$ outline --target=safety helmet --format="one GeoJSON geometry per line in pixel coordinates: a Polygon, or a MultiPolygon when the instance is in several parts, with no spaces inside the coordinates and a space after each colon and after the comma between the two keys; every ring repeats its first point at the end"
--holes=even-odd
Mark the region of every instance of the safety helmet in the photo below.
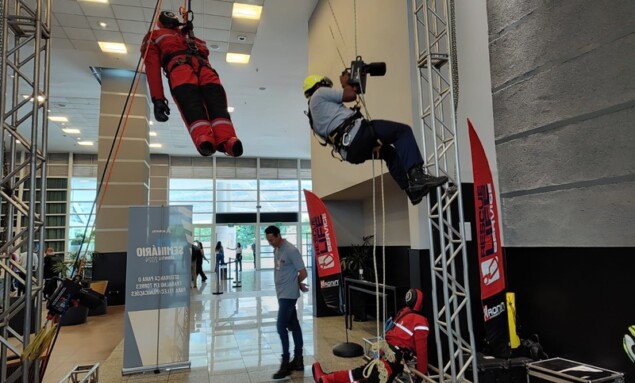
{"type": "Polygon", "coordinates": [[[328,87],[332,87],[333,83],[328,77],[319,75],[310,75],[305,78],[303,87],[305,98],[309,98],[315,90],[317,85],[323,85],[328,87]]]}
{"type": "Polygon", "coordinates": [[[420,312],[422,311],[423,299],[423,294],[421,290],[417,289],[410,289],[406,294],[405,298],[405,302],[406,306],[415,311],[420,312]]]}
{"type": "Polygon", "coordinates": [[[182,24],[175,13],[171,11],[162,11],[159,16],[159,22],[162,27],[171,29],[179,26],[182,25],[182,24]]]}

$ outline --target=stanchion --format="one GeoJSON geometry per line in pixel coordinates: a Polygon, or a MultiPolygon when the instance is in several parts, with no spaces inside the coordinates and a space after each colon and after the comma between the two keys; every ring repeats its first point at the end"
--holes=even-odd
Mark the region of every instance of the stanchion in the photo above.
{"type": "MultiPolygon", "coordinates": [[[[242,287],[241,282],[241,280],[239,276],[238,266],[236,264],[235,271],[236,279],[233,284],[234,287],[239,288],[237,287],[242,287]]],[[[237,264],[237,261],[236,262],[237,264]]]]}
{"type": "Polygon", "coordinates": [[[220,283],[221,265],[218,263],[217,262],[216,269],[216,273],[215,271],[216,277],[216,291],[211,294],[215,295],[219,295],[224,293],[221,291],[220,290],[220,283]]]}
{"type": "Polygon", "coordinates": [[[233,278],[231,276],[231,265],[233,262],[231,256],[229,259],[228,265],[227,280],[233,280],[233,278]]]}

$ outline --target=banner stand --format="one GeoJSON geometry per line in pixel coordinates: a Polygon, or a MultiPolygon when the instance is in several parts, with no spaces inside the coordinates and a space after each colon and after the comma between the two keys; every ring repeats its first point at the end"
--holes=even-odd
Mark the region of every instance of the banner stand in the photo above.
{"type": "Polygon", "coordinates": [[[215,295],[219,295],[224,293],[221,291],[220,290],[220,273],[221,275],[220,268],[220,264],[217,268],[216,272],[215,270],[216,279],[215,277],[216,283],[216,291],[215,291],[211,294],[215,295]]]}
{"type": "MultiPolygon", "coordinates": [[[[242,286],[241,278],[239,276],[238,266],[236,264],[235,271],[235,281],[233,282],[233,286],[236,288],[241,288],[242,286]]],[[[237,264],[237,261],[236,262],[237,264]]]]}

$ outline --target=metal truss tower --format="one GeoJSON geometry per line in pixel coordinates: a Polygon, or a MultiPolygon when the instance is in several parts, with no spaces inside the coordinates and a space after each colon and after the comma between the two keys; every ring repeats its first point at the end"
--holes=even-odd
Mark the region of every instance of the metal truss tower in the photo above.
{"type": "Polygon", "coordinates": [[[26,361],[20,362],[17,369],[10,368],[7,358],[20,357],[32,338],[29,329],[39,330],[41,323],[41,302],[43,250],[38,258],[38,266],[33,268],[37,243],[40,249],[44,249],[44,217],[46,202],[47,117],[50,57],[51,0],[0,0],[0,115],[2,123],[0,131],[0,278],[4,282],[0,300],[0,382],[39,382],[39,363],[26,361]],[[10,291],[14,281],[24,284],[25,294],[12,298],[10,291]],[[26,253],[25,267],[12,260],[11,254],[26,253]],[[17,344],[8,338],[18,339],[17,344]],[[18,320],[19,312],[24,321],[18,320]]]}
{"type": "MultiPolygon", "coordinates": [[[[466,370],[476,371],[476,357],[470,303],[464,223],[460,173],[459,150],[457,142],[456,107],[458,92],[457,74],[454,29],[454,0],[412,0],[413,29],[418,73],[418,88],[420,95],[421,128],[423,132],[423,153],[430,174],[447,175],[449,179],[448,187],[436,189],[436,195],[431,194],[427,199],[430,239],[430,264],[432,277],[434,324],[438,360],[437,369],[431,367],[432,375],[425,379],[432,382],[466,382],[466,370]]],[[[473,381],[478,382],[478,377],[474,376],[473,381]]]]}

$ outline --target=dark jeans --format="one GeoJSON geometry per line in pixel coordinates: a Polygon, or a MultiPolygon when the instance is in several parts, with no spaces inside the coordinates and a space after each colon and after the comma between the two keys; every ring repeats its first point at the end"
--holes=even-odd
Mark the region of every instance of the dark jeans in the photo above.
{"type": "Polygon", "coordinates": [[[283,351],[282,358],[284,362],[289,362],[290,357],[289,348],[290,348],[288,331],[291,330],[294,343],[294,356],[302,356],[303,340],[301,327],[297,317],[296,305],[297,299],[278,299],[279,307],[277,322],[277,331],[281,340],[283,351]]]}
{"type": "Polygon", "coordinates": [[[372,158],[373,153],[373,149],[377,144],[376,139],[381,140],[382,144],[380,153],[380,157],[386,162],[389,171],[391,175],[402,189],[409,187],[407,173],[413,166],[424,163],[412,130],[408,125],[388,120],[374,120],[371,122],[363,120],[360,129],[347,149],[346,161],[355,164],[360,164],[372,158]]]}

